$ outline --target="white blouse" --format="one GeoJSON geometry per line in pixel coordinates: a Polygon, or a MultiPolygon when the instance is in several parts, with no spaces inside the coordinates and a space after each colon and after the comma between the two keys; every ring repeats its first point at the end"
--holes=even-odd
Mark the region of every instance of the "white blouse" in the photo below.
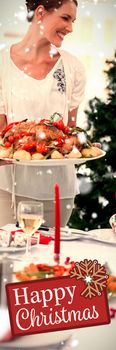
{"type": "MultiPolygon", "coordinates": [[[[40,80],[35,79],[19,69],[13,62],[10,56],[10,49],[8,48],[0,52],[0,114],[6,114],[8,123],[25,119],[34,120],[38,120],[42,118],[48,118],[56,112],[62,115],[65,125],[68,121],[68,111],[78,107],[83,98],[85,83],[85,74],[83,66],[77,58],[64,51],[60,51],[60,57],[53,68],[44,79],[40,80]]],[[[53,199],[54,193],[54,185],[57,181],[60,186],[60,194],[61,198],[72,198],[75,194],[75,184],[76,178],[74,166],[71,165],[51,167],[33,167],[23,166],[16,165],[16,176],[15,180],[16,184],[15,189],[15,193],[19,195],[42,200],[43,199],[53,199]]],[[[11,166],[0,167],[0,188],[11,192],[12,190],[11,166]]]]}

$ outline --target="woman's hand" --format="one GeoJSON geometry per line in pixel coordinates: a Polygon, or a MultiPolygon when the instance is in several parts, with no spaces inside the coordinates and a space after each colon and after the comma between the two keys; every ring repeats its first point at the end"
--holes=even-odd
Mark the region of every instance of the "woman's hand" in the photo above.
{"type": "Polygon", "coordinates": [[[5,115],[4,114],[0,114],[0,131],[1,131],[5,128],[7,124],[7,120],[5,115]]]}
{"type": "Polygon", "coordinates": [[[0,166],[8,165],[12,164],[12,160],[8,159],[10,160],[1,160],[0,158],[0,166]]]}
{"type": "Polygon", "coordinates": [[[76,122],[78,110],[78,108],[76,108],[71,111],[69,111],[68,116],[68,126],[74,128],[72,127],[76,127],[76,122]]]}

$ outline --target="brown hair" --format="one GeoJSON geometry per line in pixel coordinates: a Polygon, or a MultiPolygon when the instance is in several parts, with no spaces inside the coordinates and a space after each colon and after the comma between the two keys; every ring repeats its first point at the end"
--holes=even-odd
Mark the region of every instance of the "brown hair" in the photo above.
{"type": "Polygon", "coordinates": [[[52,10],[56,8],[57,9],[62,6],[62,4],[68,1],[70,1],[74,2],[77,7],[78,5],[78,4],[77,0],[26,0],[26,5],[28,13],[27,18],[27,19],[30,23],[32,21],[35,9],[40,5],[44,6],[44,8],[48,11],[52,10]]]}

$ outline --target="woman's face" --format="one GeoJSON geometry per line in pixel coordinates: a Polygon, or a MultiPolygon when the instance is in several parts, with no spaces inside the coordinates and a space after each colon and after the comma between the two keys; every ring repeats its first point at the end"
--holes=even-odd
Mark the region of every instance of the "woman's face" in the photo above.
{"type": "Polygon", "coordinates": [[[69,0],[62,5],[62,6],[57,9],[55,9],[52,11],[51,12],[45,11],[42,22],[43,31],[41,33],[42,36],[48,40],[46,41],[48,41],[57,47],[60,47],[65,36],[66,35],[72,32],[73,29],[72,28],[74,22],[76,18],[76,12],[77,8],[75,4],[72,0],[69,0]]]}

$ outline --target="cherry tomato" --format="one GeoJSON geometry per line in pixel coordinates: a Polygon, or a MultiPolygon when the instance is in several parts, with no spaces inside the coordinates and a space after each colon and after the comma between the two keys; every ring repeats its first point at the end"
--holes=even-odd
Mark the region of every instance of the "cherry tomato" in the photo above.
{"type": "Polygon", "coordinates": [[[64,122],[63,124],[63,120],[59,120],[53,123],[53,125],[57,127],[59,129],[63,131],[65,127],[64,122]]]}
{"type": "Polygon", "coordinates": [[[8,141],[5,142],[5,147],[7,148],[11,147],[11,143],[8,141]]]}
{"type": "Polygon", "coordinates": [[[50,123],[50,120],[46,119],[41,119],[40,122],[40,124],[50,123]]]}
{"type": "Polygon", "coordinates": [[[32,141],[31,143],[30,141],[30,149],[36,147],[36,141],[32,141]]]}
{"type": "Polygon", "coordinates": [[[28,136],[27,130],[26,132],[25,130],[21,132],[21,138],[24,136],[28,136]]]}
{"type": "Polygon", "coordinates": [[[30,144],[26,143],[23,147],[24,150],[30,150],[31,148],[30,144]]]}
{"type": "Polygon", "coordinates": [[[48,147],[44,144],[46,143],[41,143],[43,142],[36,144],[36,149],[37,153],[47,153],[48,151],[48,147]]]}
{"type": "Polygon", "coordinates": [[[64,142],[64,138],[63,137],[59,137],[57,141],[56,141],[58,146],[62,146],[64,142]]]}
{"type": "Polygon", "coordinates": [[[16,133],[15,135],[14,133],[14,137],[15,141],[16,139],[20,139],[21,138],[21,134],[20,133],[16,133]]]}
{"type": "Polygon", "coordinates": [[[36,142],[34,141],[30,142],[28,142],[24,144],[21,145],[21,148],[24,150],[29,150],[35,147],[36,147],[36,142]]]}
{"type": "Polygon", "coordinates": [[[12,144],[14,141],[14,136],[12,135],[8,137],[8,141],[12,144]]]}
{"type": "Polygon", "coordinates": [[[70,128],[67,126],[65,126],[64,129],[64,133],[67,134],[70,132],[70,128]]]}

